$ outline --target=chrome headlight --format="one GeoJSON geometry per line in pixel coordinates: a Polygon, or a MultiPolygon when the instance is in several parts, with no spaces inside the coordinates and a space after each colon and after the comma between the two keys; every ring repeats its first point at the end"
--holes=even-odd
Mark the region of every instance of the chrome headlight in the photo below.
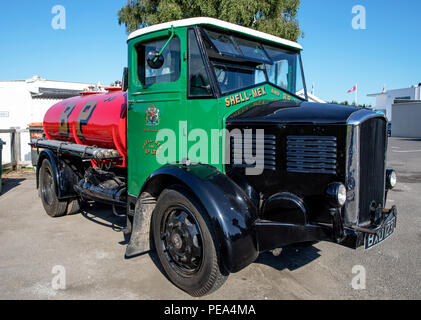
{"type": "Polygon", "coordinates": [[[397,175],[395,170],[389,169],[386,173],[386,183],[387,189],[392,189],[396,186],[397,182],[397,175]]]}
{"type": "Polygon", "coordinates": [[[339,208],[344,206],[346,202],[347,196],[347,191],[345,185],[342,183],[333,183],[328,186],[326,193],[328,199],[331,206],[339,208]]]}

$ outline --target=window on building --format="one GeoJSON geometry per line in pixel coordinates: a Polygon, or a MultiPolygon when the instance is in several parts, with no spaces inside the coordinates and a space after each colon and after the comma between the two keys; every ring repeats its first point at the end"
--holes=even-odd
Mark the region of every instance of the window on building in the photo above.
{"type": "Polygon", "coordinates": [[[188,76],[189,82],[188,93],[189,97],[208,97],[212,95],[212,93],[208,75],[199,47],[197,40],[195,31],[193,29],[189,29],[188,34],[188,76]]]}
{"type": "Polygon", "coordinates": [[[158,69],[153,69],[147,64],[146,57],[149,51],[154,51],[159,52],[164,46],[168,39],[164,39],[145,43],[142,43],[136,48],[138,57],[138,77],[142,84],[147,85],[158,83],[163,83],[174,82],[178,80],[180,76],[180,66],[181,62],[180,55],[180,38],[174,37],[165,49],[162,54],[164,61],[163,65],[158,69]]]}

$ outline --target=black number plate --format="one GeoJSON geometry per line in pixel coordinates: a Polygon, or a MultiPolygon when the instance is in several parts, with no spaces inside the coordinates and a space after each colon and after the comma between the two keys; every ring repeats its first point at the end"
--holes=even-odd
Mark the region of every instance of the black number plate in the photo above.
{"type": "Polygon", "coordinates": [[[377,234],[366,234],[365,237],[365,248],[366,250],[370,249],[379,244],[388,238],[394,233],[396,226],[396,217],[393,217],[393,218],[383,225],[376,233],[377,234]]]}

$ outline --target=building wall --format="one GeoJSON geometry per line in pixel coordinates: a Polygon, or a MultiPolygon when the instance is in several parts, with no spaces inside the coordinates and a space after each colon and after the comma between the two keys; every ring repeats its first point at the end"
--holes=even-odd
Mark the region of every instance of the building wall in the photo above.
{"type": "Polygon", "coordinates": [[[392,107],[393,118],[392,127],[392,137],[421,138],[421,128],[420,124],[421,114],[421,101],[416,102],[412,102],[395,104],[392,107]]]}
{"type": "MultiPolygon", "coordinates": [[[[8,129],[13,127],[17,127],[25,131],[21,133],[21,159],[24,165],[30,165],[30,158],[29,133],[27,130],[28,124],[36,122],[43,122],[44,115],[49,108],[60,101],[62,99],[46,99],[41,96],[35,98],[33,95],[39,92],[39,88],[50,88],[82,91],[93,85],[88,83],[80,83],[46,80],[34,75],[32,79],[17,81],[0,81],[0,129],[8,129]]],[[[2,163],[10,163],[11,159],[10,144],[10,134],[0,134],[0,138],[7,143],[3,148],[2,163]]]]}
{"type": "Polygon", "coordinates": [[[375,110],[386,110],[386,117],[390,120],[388,121],[393,121],[392,109],[392,105],[395,99],[402,98],[406,98],[410,100],[419,100],[420,98],[419,94],[420,94],[420,87],[412,87],[408,88],[387,91],[383,94],[378,94],[376,97],[376,103],[375,110]]]}

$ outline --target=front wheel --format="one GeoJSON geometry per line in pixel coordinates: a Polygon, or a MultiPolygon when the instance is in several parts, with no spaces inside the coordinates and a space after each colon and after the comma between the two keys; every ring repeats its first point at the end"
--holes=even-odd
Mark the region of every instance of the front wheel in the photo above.
{"type": "Polygon", "coordinates": [[[219,253],[215,247],[211,232],[212,228],[199,203],[188,191],[181,187],[172,187],[163,191],[159,198],[152,217],[152,228],[155,247],[160,261],[168,277],[175,285],[193,296],[203,296],[211,293],[219,288],[225,281],[228,275],[221,268],[219,253]]]}

